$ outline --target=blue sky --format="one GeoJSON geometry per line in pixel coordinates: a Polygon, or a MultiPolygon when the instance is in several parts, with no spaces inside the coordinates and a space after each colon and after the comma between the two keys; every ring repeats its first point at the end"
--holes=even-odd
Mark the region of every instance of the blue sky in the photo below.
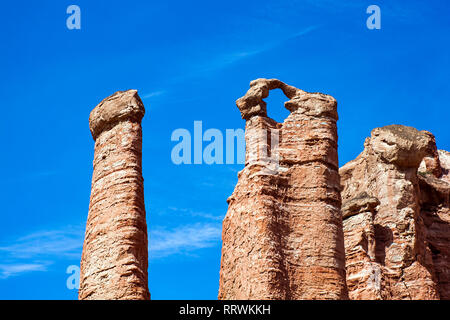
{"type": "MultiPolygon", "coordinates": [[[[0,230],[0,299],[76,299],[77,292],[66,287],[66,267],[79,264],[89,201],[94,144],[88,128],[89,113],[98,102],[118,90],[138,89],[147,110],[144,120],[143,169],[150,241],[149,284],[153,299],[216,299],[218,290],[221,222],[227,210],[226,199],[233,191],[241,165],[174,165],[171,161],[171,133],[178,128],[193,130],[193,121],[201,120],[204,128],[230,129],[245,128],[234,101],[246,92],[251,80],[262,77],[278,79],[307,91],[318,91],[333,95],[339,103],[339,155],[341,165],[354,158],[362,151],[364,140],[373,128],[391,124],[404,124],[435,133],[439,149],[450,150],[450,134],[448,126],[450,86],[448,76],[450,72],[450,5],[443,1],[343,1],[321,0],[286,1],[92,1],[76,0],[72,1],[9,1],[2,4],[0,15],[2,49],[0,53],[0,83],[2,111],[0,133],[3,143],[0,166],[4,169],[0,189],[2,208],[0,230]],[[81,30],[67,30],[66,25],[66,7],[76,3],[81,9],[81,30]],[[372,4],[380,5],[382,18],[381,30],[368,30],[366,8],[372,4]]],[[[269,115],[280,122],[289,114],[281,104],[287,99],[276,89],[267,100],[269,115]]]]}

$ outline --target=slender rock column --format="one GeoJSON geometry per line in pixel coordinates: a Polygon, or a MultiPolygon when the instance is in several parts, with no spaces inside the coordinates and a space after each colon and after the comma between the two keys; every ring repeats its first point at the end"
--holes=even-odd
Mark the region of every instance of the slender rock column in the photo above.
{"type": "Polygon", "coordinates": [[[148,269],[148,245],[142,171],[142,134],[141,121],[146,111],[135,89],[116,93],[105,99],[91,112],[89,120],[91,133],[95,141],[94,167],[90,203],[81,263],[79,299],[121,299],[126,300],[149,299],[147,267],[148,269]]]}
{"type": "Polygon", "coordinates": [[[229,208],[223,223],[223,242],[220,280],[219,299],[348,299],[345,277],[345,255],[341,212],[340,183],[338,172],[337,141],[337,102],[330,96],[318,93],[308,93],[275,79],[258,79],[251,82],[249,90],[245,96],[237,100],[237,105],[246,124],[246,166],[239,174],[238,183],[232,195],[228,200],[229,208]],[[290,100],[284,104],[291,113],[283,123],[278,123],[267,116],[265,99],[271,89],[281,89],[290,100]]]}

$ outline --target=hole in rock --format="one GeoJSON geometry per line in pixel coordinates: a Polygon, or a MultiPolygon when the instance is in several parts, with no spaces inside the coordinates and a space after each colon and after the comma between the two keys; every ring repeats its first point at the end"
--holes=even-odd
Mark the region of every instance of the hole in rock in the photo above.
{"type": "Polygon", "coordinates": [[[274,89],[269,92],[269,96],[264,100],[267,104],[267,113],[269,117],[280,123],[284,122],[285,119],[289,116],[290,112],[284,107],[284,103],[289,100],[284,94],[281,89],[274,89]]]}

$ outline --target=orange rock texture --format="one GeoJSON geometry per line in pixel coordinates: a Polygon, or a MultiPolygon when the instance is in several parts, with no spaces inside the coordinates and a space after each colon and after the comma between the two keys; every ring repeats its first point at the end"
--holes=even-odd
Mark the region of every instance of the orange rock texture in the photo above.
{"type": "Polygon", "coordinates": [[[418,174],[420,190],[421,215],[426,229],[426,240],[432,256],[432,261],[434,268],[436,282],[441,300],[450,300],[450,196],[450,153],[442,150],[437,150],[433,143],[429,155],[422,162],[418,174]]]}
{"type": "Polygon", "coordinates": [[[259,79],[251,82],[249,90],[245,96],[237,100],[237,105],[246,124],[245,138],[247,147],[245,168],[239,173],[237,186],[228,200],[229,208],[223,223],[223,243],[220,276],[219,299],[348,299],[345,277],[345,256],[341,210],[340,183],[338,171],[337,138],[337,101],[330,96],[318,93],[308,93],[275,79],[259,79]],[[263,100],[272,89],[281,89],[290,100],[284,104],[291,113],[283,123],[278,123],[267,116],[266,104],[263,100]]]}
{"type": "MultiPolygon", "coordinates": [[[[258,79],[251,82],[249,91],[236,103],[246,124],[246,165],[238,175],[238,183],[228,201],[229,207],[223,223],[219,300],[289,299],[420,300],[450,299],[450,153],[437,149],[435,139],[431,133],[400,125],[393,125],[374,129],[364,145],[364,151],[354,160],[338,169],[337,102],[333,97],[319,93],[309,93],[274,79],[258,79]],[[265,100],[273,89],[281,89],[289,100],[284,105],[291,113],[281,124],[268,117],[265,100]]],[[[102,101],[91,113],[89,121],[95,144],[94,166],[90,204],[81,264],[79,299],[150,299],[147,280],[148,246],[142,171],[142,134],[141,121],[146,111],[135,89],[116,93],[102,101]]]]}
{"type": "Polygon", "coordinates": [[[370,138],[366,139],[363,152],[354,160],[343,166],[340,170],[342,189],[342,207],[345,242],[347,283],[350,299],[414,299],[449,299],[450,233],[450,221],[449,200],[450,186],[449,171],[450,157],[448,153],[437,150],[434,137],[431,133],[400,125],[392,125],[373,130],[370,138]]]}
{"type": "Polygon", "coordinates": [[[142,134],[141,121],[146,111],[135,89],[122,92],[118,92],[102,101],[91,113],[89,120],[91,132],[95,142],[94,166],[90,204],[82,255],[81,264],[79,299],[122,299],[126,300],[137,299],[149,299],[147,268],[148,268],[148,253],[146,217],[144,199],[142,169],[142,134]]]}

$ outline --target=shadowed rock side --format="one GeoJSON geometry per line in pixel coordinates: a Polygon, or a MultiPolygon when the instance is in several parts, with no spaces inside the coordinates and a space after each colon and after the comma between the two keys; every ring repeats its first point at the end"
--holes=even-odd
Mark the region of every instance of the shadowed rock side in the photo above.
{"type": "Polygon", "coordinates": [[[228,200],[229,208],[223,223],[223,242],[220,280],[219,299],[344,299],[348,298],[345,277],[345,258],[341,211],[340,184],[338,172],[337,139],[337,102],[330,96],[318,93],[308,93],[285,84],[278,80],[259,79],[251,82],[249,92],[236,102],[246,123],[246,167],[239,173],[237,186],[228,200]],[[280,88],[290,100],[284,106],[292,112],[282,124],[267,117],[266,103],[262,100],[268,96],[270,90],[280,88]]]}
{"type": "Polygon", "coordinates": [[[123,92],[118,92],[102,101],[91,113],[89,121],[91,132],[95,141],[94,166],[90,204],[81,264],[79,299],[149,299],[147,268],[148,262],[147,230],[145,214],[142,169],[142,134],[141,121],[146,111],[135,89],[123,92]]]}
{"type": "Polygon", "coordinates": [[[448,178],[448,169],[441,165],[440,156],[448,163],[447,153],[438,153],[433,135],[426,131],[419,131],[411,127],[393,125],[373,130],[370,138],[366,139],[363,152],[354,160],[343,166],[339,171],[341,176],[346,260],[347,282],[350,299],[449,299],[449,250],[450,246],[449,217],[449,196],[450,186],[448,178]]]}
{"type": "Polygon", "coordinates": [[[444,300],[450,300],[450,199],[450,153],[442,150],[436,151],[436,144],[432,144],[430,155],[423,160],[419,169],[418,174],[420,190],[421,216],[424,222],[426,229],[426,240],[432,256],[432,260],[436,277],[440,298],[444,300]]]}

